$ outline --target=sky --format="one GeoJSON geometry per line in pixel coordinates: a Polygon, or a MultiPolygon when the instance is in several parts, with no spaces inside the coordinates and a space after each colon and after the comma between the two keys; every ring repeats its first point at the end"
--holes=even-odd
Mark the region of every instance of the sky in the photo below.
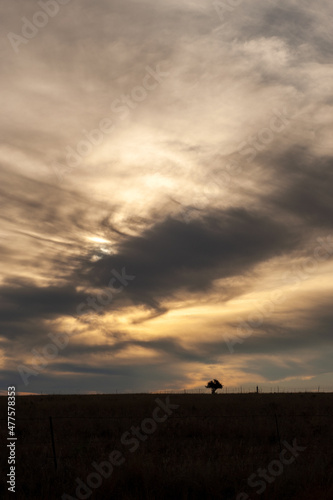
{"type": "Polygon", "coordinates": [[[203,388],[214,377],[227,387],[333,388],[332,355],[333,200],[332,87],[332,3],[328,0],[218,0],[97,0],[3,1],[1,18],[0,145],[0,248],[1,254],[0,297],[0,377],[2,389],[15,385],[21,393],[79,393],[138,392],[203,388]]]}

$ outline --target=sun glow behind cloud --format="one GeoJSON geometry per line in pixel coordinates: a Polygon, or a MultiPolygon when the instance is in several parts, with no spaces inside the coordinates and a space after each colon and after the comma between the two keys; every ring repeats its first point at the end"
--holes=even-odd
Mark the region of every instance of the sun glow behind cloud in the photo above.
{"type": "Polygon", "coordinates": [[[110,241],[106,239],[99,237],[87,237],[88,240],[93,242],[96,243],[103,243],[101,244],[106,243],[110,243],[110,241]]]}
{"type": "MultiPolygon", "coordinates": [[[[74,333],[68,345],[39,376],[31,380],[31,390],[46,392],[51,385],[61,392],[74,388],[73,375],[83,391],[112,391],[116,379],[118,390],[200,387],[210,378],[221,378],[226,385],[286,382],[289,386],[308,384],[331,372],[331,311],[332,253],[329,248],[325,260],[316,259],[317,239],[332,236],[332,124],[331,3],[321,0],[315,9],[303,2],[242,2],[222,24],[212,2],[144,2],[100,1],[98,7],[84,0],[66,5],[66,15],[56,17],[15,55],[6,37],[2,37],[4,70],[1,82],[3,110],[0,126],[5,145],[0,148],[1,166],[2,224],[1,255],[4,264],[0,284],[4,381],[17,375],[17,362],[33,363],[32,349],[40,352],[50,341],[48,333],[74,333]],[[239,339],[239,328],[251,322],[251,334],[235,345],[231,353],[225,338],[239,339]],[[114,283],[116,293],[108,284],[113,270],[123,271],[136,279],[114,283]],[[114,123],[111,131],[100,136],[97,128],[106,117],[114,123]],[[88,136],[94,139],[88,153],[77,156],[88,136]],[[165,76],[146,79],[148,68],[165,76]],[[85,312],[81,317],[76,311],[83,303],[85,312]],[[144,80],[151,86],[145,95],[144,80]],[[107,292],[113,297],[106,303],[107,292]]],[[[36,10],[35,2],[25,0],[3,10],[3,24],[14,32],[23,15],[30,18],[36,10]]]]}

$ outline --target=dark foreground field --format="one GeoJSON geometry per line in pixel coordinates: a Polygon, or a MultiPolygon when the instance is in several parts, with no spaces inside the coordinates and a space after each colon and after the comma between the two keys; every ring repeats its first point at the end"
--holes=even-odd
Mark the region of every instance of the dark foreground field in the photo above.
{"type": "MultiPolygon", "coordinates": [[[[1,483],[0,498],[11,498],[41,500],[65,499],[168,500],[202,499],[237,500],[259,499],[266,500],[333,500],[333,394],[203,394],[135,395],[60,396],[17,397],[17,460],[16,495],[8,493],[4,478],[8,471],[6,445],[6,422],[1,419],[1,483]],[[57,469],[54,459],[49,416],[52,416],[57,469]],[[170,404],[179,407],[166,409],[167,397],[170,404]]],[[[6,417],[6,398],[0,397],[1,418],[6,417]]]]}

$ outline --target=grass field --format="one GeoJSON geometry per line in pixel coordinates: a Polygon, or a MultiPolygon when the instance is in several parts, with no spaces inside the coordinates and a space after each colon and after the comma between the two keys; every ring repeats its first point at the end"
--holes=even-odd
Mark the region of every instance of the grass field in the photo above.
{"type": "MultiPolygon", "coordinates": [[[[17,397],[16,406],[17,463],[16,480],[16,495],[8,492],[5,477],[8,472],[6,452],[1,454],[2,479],[0,497],[39,500],[67,499],[174,500],[198,499],[241,500],[255,499],[270,500],[333,500],[333,393],[280,394],[156,394],[64,396],[33,396],[17,397]],[[52,419],[56,460],[55,464],[50,428],[50,415],[52,419]],[[257,475],[260,468],[266,470],[264,478],[257,475]],[[165,409],[167,398],[174,408],[165,409]],[[302,449],[290,451],[293,443],[302,449]],[[77,477],[83,482],[79,489],[77,477]]],[[[1,434],[2,450],[6,449],[7,426],[5,420],[1,420],[1,434]]],[[[1,418],[6,418],[6,397],[0,397],[1,418]]]]}

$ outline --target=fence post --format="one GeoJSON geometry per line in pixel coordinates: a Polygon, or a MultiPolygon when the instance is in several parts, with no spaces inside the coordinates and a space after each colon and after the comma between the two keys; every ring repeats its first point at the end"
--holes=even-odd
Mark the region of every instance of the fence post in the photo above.
{"type": "Polygon", "coordinates": [[[55,446],[54,434],[53,429],[53,425],[52,418],[53,417],[49,416],[50,430],[51,434],[51,438],[53,454],[55,469],[56,471],[57,469],[57,462],[55,446]]]}
{"type": "Polygon", "coordinates": [[[274,414],[275,418],[276,428],[278,440],[279,441],[280,451],[282,451],[281,441],[279,428],[277,414],[274,414]]]}

